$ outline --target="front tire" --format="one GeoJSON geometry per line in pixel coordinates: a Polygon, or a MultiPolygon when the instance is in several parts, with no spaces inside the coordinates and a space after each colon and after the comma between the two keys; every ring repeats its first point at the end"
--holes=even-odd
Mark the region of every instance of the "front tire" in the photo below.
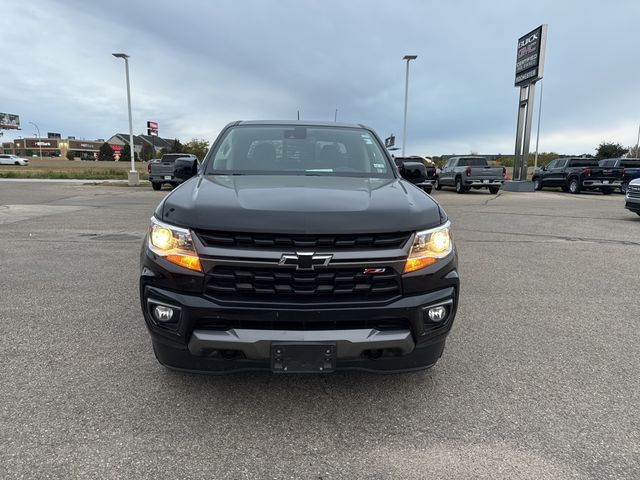
{"type": "Polygon", "coordinates": [[[463,185],[461,177],[457,177],[455,181],[455,189],[456,193],[461,194],[465,193],[467,191],[463,185]]]}
{"type": "Polygon", "coordinates": [[[162,184],[158,182],[151,182],[151,183],[153,190],[157,191],[161,190],[161,188],[162,184]]]}
{"type": "Polygon", "coordinates": [[[17,161],[13,163],[15,164],[14,165],[18,166],[21,164],[17,161]]]}
{"type": "Polygon", "coordinates": [[[496,186],[493,186],[489,187],[489,192],[494,195],[498,193],[500,189],[500,187],[496,186]]]}
{"type": "Polygon", "coordinates": [[[571,194],[576,194],[580,193],[581,189],[579,179],[577,178],[573,178],[569,180],[568,189],[571,194]]]}
{"type": "Polygon", "coordinates": [[[538,177],[537,177],[533,179],[534,186],[534,190],[538,191],[542,189],[542,182],[540,178],[538,177]]]}
{"type": "Polygon", "coordinates": [[[435,180],[435,184],[434,188],[439,191],[442,190],[442,186],[439,180],[439,178],[438,176],[435,180]]]}
{"type": "Polygon", "coordinates": [[[613,189],[611,188],[602,188],[601,191],[603,195],[610,195],[613,191],[613,189]]]}

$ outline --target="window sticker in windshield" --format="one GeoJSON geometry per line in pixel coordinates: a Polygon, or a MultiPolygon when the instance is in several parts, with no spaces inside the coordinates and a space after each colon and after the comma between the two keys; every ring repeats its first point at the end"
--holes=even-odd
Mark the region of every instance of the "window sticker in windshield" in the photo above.
{"type": "Polygon", "coordinates": [[[363,139],[365,143],[370,145],[373,144],[373,143],[369,134],[365,133],[363,134],[361,134],[361,136],[363,139]]]}

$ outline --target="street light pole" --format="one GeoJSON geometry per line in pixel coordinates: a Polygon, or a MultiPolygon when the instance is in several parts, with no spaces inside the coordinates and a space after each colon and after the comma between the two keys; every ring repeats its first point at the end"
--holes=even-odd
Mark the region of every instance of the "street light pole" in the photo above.
{"type": "Polygon", "coordinates": [[[126,82],[127,90],[128,116],[129,122],[130,149],[131,163],[131,169],[128,176],[128,180],[129,186],[134,186],[139,184],[139,175],[135,168],[135,163],[134,142],[133,137],[132,116],[131,103],[130,86],[128,60],[129,56],[124,53],[113,53],[112,55],[117,58],[122,58],[125,63],[126,82]]]}
{"type": "Polygon", "coordinates": [[[406,62],[405,92],[404,103],[404,114],[403,131],[402,152],[402,156],[405,156],[406,137],[407,117],[408,94],[409,76],[409,61],[417,59],[417,55],[405,55],[403,58],[406,62]]]}
{"type": "Polygon", "coordinates": [[[639,151],[640,143],[640,124],[638,130],[637,144],[636,142],[635,156],[639,158],[640,158],[640,149],[639,151]]]}
{"type": "MultiPolygon", "coordinates": [[[[38,125],[33,122],[27,122],[32,125],[36,128],[38,136],[39,153],[40,159],[41,161],[42,159],[42,147],[41,136],[40,131],[38,125]]],[[[26,141],[25,143],[25,152],[26,150],[26,141]]]]}

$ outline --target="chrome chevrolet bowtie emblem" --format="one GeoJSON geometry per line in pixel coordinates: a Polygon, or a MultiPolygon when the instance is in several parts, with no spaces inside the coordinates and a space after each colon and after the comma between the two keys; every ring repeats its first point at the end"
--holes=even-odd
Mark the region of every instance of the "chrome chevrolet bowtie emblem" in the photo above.
{"type": "Polygon", "coordinates": [[[320,266],[327,266],[332,258],[331,254],[316,254],[312,252],[308,253],[306,252],[296,252],[296,254],[283,254],[279,262],[280,265],[295,266],[297,270],[314,270],[315,267],[320,266]]]}

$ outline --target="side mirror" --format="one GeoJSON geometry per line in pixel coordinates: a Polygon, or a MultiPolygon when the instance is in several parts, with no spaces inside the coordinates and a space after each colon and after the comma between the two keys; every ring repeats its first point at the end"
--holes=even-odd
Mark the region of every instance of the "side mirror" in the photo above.
{"type": "Polygon", "coordinates": [[[424,182],[427,178],[427,174],[426,167],[422,163],[414,162],[404,162],[399,168],[400,173],[403,178],[408,181],[414,184],[419,184],[424,182]]]}
{"type": "Polygon", "coordinates": [[[194,158],[185,157],[176,159],[174,165],[174,176],[184,181],[198,174],[198,161],[194,158]]]}
{"type": "Polygon", "coordinates": [[[547,166],[545,165],[546,166],[542,166],[541,170],[546,171],[547,171],[547,166]]]}

